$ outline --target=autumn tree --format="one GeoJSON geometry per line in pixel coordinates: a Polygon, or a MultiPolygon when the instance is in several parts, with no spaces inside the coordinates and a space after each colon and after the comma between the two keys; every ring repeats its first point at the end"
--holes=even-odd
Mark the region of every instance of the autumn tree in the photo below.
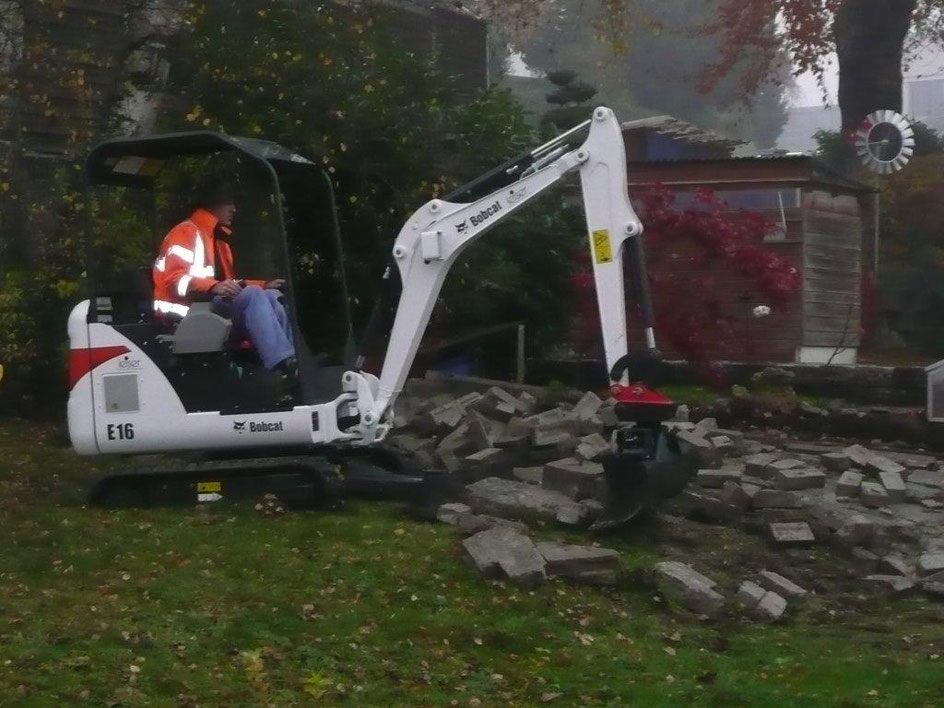
{"type": "Polygon", "coordinates": [[[702,76],[702,88],[709,88],[746,57],[750,63],[748,71],[742,73],[742,87],[748,94],[777,69],[781,49],[786,48],[791,54],[796,74],[808,71],[822,79],[832,51],[837,53],[839,70],[839,105],[842,116],[842,131],[847,134],[856,129],[866,115],[877,109],[902,110],[902,62],[908,52],[930,42],[941,43],[944,31],[944,2],[934,0],[724,0],[718,11],[717,19],[704,29],[723,37],[721,56],[702,76]]]}

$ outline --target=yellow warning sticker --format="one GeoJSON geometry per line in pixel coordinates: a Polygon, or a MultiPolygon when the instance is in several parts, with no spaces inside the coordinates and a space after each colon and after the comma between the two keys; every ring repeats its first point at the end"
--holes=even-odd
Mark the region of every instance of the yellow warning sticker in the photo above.
{"type": "Polygon", "coordinates": [[[594,249],[595,260],[597,264],[609,263],[613,261],[612,251],[609,231],[605,229],[603,230],[596,230],[592,232],[592,237],[594,249]]]}
{"type": "Polygon", "coordinates": [[[217,481],[211,481],[207,482],[197,482],[197,493],[217,492],[221,492],[221,482],[217,481]]]}

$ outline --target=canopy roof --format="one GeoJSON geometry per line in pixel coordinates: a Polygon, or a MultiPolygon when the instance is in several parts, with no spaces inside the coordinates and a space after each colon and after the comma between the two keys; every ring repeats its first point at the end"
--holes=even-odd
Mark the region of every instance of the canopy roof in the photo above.
{"type": "Polygon", "coordinates": [[[92,150],[86,162],[86,172],[90,183],[137,187],[148,187],[168,158],[231,151],[238,152],[256,161],[265,163],[277,172],[289,166],[317,167],[313,162],[274,142],[250,138],[236,137],[210,131],[172,133],[143,137],[114,139],[103,142],[92,150]]]}

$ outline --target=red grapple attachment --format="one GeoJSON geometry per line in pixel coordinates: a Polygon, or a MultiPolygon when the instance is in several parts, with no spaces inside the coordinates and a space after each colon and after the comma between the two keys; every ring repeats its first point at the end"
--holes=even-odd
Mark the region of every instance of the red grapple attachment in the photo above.
{"type": "Polygon", "coordinates": [[[640,383],[628,385],[614,384],[611,388],[611,394],[616,401],[615,412],[618,419],[625,422],[648,423],[659,423],[671,419],[676,413],[678,405],[668,397],[640,383]]]}
{"type": "MultiPolygon", "coordinates": [[[[614,433],[614,450],[601,460],[607,485],[606,508],[602,517],[591,526],[591,530],[610,530],[626,524],[660,500],[676,495],[683,489],[694,470],[691,459],[684,457],[674,436],[668,435],[661,423],[674,417],[679,406],[671,399],[641,383],[622,384],[614,383],[611,387],[611,395],[616,400],[615,413],[621,424],[614,433]]],[[[618,381],[628,379],[630,360],[624,356],[611,373],[611,380],[618,381]]]]}

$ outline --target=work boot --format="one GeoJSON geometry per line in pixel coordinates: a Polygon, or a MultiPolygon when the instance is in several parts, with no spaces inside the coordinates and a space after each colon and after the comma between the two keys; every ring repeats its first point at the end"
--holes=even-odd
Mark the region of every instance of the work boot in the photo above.
{"type": "Polygon", "coordinates": [[[293,356],[284,360],[277,365],[277,369],[281,374],[283,394],[279,402],[282,405],[290,405],[300,398],[301,391],[298,370],[297,359],[293,356]]]}
{"type": "Polygon", "coordinates": [[[278,364],[277,368],[283,375],[288,382],[293,383],[298,381],[298,366],[296,357],[292,356],[285,359],[278,364]]]}

